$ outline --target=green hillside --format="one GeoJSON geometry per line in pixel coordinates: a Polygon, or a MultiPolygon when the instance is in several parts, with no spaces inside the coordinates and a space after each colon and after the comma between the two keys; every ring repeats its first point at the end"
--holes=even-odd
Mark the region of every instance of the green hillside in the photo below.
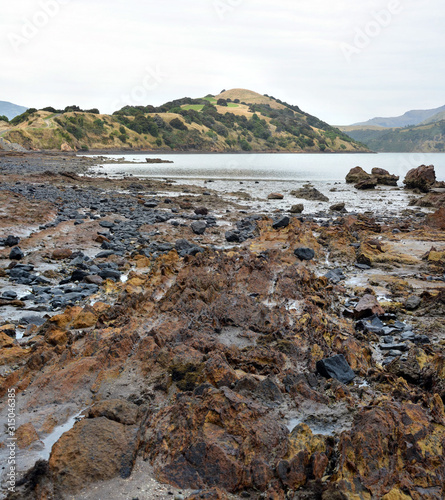
{"type": "Polygon", "coordinates": [[[445,120],[436,122],[412,127],[400,128],[384,129],[349,127],[342,127],[345,133],[355,140],[365,144],[373,151],[382,152],[441,152],[445,151],[445,120]]]}
{"type": "Polygon", "coordinates": [[[29,109],[9,123],[0,121],[0,137],[31,149],[70,150],[118,149],[141,150],[205,151],[214,152],[231,151],[324,152],[351,152],[368,151],[367,148],[336,128],[301,110],[278,99],[243,89],[232,89],[215,96],[211,95],[199,99],[186,98],[178,99],[159,106],[126,106],[110,115],[101,115],[98,110],[82,110],[74,105],[61,110],[46,108],[42,110],[29,109]]]}

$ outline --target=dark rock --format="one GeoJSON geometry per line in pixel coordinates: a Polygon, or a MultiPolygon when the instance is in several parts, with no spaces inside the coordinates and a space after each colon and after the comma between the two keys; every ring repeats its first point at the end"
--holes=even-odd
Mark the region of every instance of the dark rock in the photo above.
{"type": "Polygon", "coordinates": [[[294,204],[290,209],[290,213],[298,213],[298,214],[303,212],[304,210],[304,205],[302,204],[294,204]]]}
{"type": "Polygon", "coordinates": [[[15,300],[17,297],[17,293],[13,291],[11,291],[7,290],[9,291],[4,291],[2,294],[2,298],[8,300],[15,300]]]}
{"type": "Polygon", "coordinates": [[[315,253],[313,249],[305,247],[300,247],[294,250],[294,252],[295,256],[301,260],[311,260],[315,257],[315,253]]]}
{"type": "Polygon", "coordinates": [[[207,223],[204,221],[194,221],[190,226],[193,232],[198,235],[201,235],[205,233],[207,227],[207,223]]]}
{"type": "Polygon", "coordinates": [[[13,247],[19,244],[20,240],[20,238],[12,235],[8,235],[6,239],[4,241],[4,246],[7,247],[13,247]]]}
{"type": "Polygon", "coordinates": [[[354,185],[355,188],[359,190],[367,190],[374,189],[377,185],[377,179],[370,177],[371,178],[360,181],[354,185]]]}
{"type": "Polygon", "coordinates": [[[380,349],[383,350],[389,351],[390,350],[394,350],[401,351],[403,352],[408,350],[409,349],[408,345],[407,345],[403,343],[381,343],[383,344],[379,344],[380,349]]]}
{"type": "Polygon", "coordinates": [[[23,259],[24,255],[24,254],[20,248],[16,246],[17,247],[12,248],[11,252],[10,250],[9,259],[12,260],[19,260],[23,259]]]}
{"type": "Polygon", "coordinates": [[[194,212],[197,215],[201,215],[205,216],[208,215],[209,212],[207,208],[205,207],[199,207],[195,209],[194,212]]]}
{"type": "Polygon", "coordinates": [[[332,270],[325,274],[325,277],[329,279],[332,283],[336,284],[345,279],[346,277],[343,272],[342,269],[339,268],[337,269],[332,270]]]}
{"type": "Polygon", "coordinates": [[[415,295],[411,295],[413,296],[408,297],[406,301],[405,302],[405,308],[410,311],[417,309],[420,306],[421,302],[421,298],[415,295]]]}
{"type": "Polygon", "coordinates": [[[335,204],[334,204],[330,206],[330,210],[332,211],[339,212],[344,212],[345,210],[345,202],[340,202],[335,204]]]}
{"type": "Polygon", "coordinates": [[[339,354],[332,357],[321,360],[316,363],[317,372],[326,378],[334,378],[345,384],[349,383],[355,378],[355,374],[342,354],[339,354]]]}
{"type": "Polygon", "coordinates": [[[418,167],[410,170],[409,170],[405,177],[404,182],[406,189],[418,189],[423,192],[428,192],[433,185],[435,184],[436,180],[435,170],[433,165],[425,166],[427,165],[422,165],[418,167]]]}
{"type": "Polygon", "coordinates": [[[346,183],[358,183],[365,180],[369,180],[372,176],[365,171],[360,167],[358,166],[353,168],[349,171],[349,172],[346,177],[346,183]]]}
{"type": "Polygon", "coordinates": [[[287,216],[283,216],[273,222],[272,227],[275,229],[284,228],[288,226],[290,222],[290,218],[287,216]]]}
{"type": "Polygon", "coordinates": [[[105,221],[100,221],[99,224],[101,227],[108,228],[112,228],[116,225],[114,223],[110,221],[104,220],[105,221]]]}
{"type": "Polygon", "coordinates": [[[233,242],[238,243],[242,241],[241,235],[239,230],[230,230],[225,233],[225,237],[228,242],[233,242]]]}
{"type": "Polygon", "coordinates": [[[329,201],[329,198],[323,194],[310,184],[306,184],[301,188],[297,190],[291,191],[291,195],[292,195],[298,198],[309,200],[327,202],[329,201]]]}
{"type": "Polygon", "coordinates": [[[372,169],[371,173],[373,177],[377,179],[377,183],[381,185],[397,186],[397,181],[399,180],[399,176],[394,175],[390,174],[387,170],[380,168],[376,167],[372,169]]]}

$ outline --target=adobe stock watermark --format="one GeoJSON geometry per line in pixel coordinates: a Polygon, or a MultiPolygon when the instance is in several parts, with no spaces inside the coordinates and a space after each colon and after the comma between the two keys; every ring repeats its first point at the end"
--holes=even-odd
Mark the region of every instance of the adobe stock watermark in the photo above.
{"type": "Polygon", "coordinates": [[[352,61],[353,56],[359,54],[371,44],[373,39],[377,38],[382,32],[386,28],[391,24],[395,16],[399,15],[404,10],[400,0],[390,0],[386,8],[376,11],[371,14],[372,18],[364,25],[360,27],[356,27],[354,36],[353,43],[342,43],[341,46],[342,52],[348,63],[352,61]]]}
{"type": "Polygon", "coordinates": [[[6,446],[8,450],[8,454],[6,478],[6,484],[8,491],[14,493],[16,488],[16,442],[17,438],[15,437],[16,429],[16,396],[15,389],[8,389],[7,426],[7,431],[6,446]]]}
{"type": "Polygon", "coordinates": [[[166,79],[167,75],[160,64],[157,64],[145,67],[145,73],[139,84],[135,85],[128,93],[123,94],[115,101],[112,104],[113,109],[118,110],[127,105],[146,105],[150,104],[149,100],[151,92],[161,85],[166,79]]]}
{"type": "Polygon", "coordinates": [[[237,7],[239,7],[245,0],[213,0],[213,6],[216,13],[221,21],[225,20],[227,15],[233,13],[237,7]]]}
{"type": "Polygon", "coordinates": [[[41,0],[39,3],[40,9],[36,11],[33,15],[28,18],[24,19],[21,27],[18,32],[14,32],[8,33],[7,37],[11,45],[16,52],[20,51],[25,46],[38,35],[38,33],[50,23],[50,21],[56,17],[60,11],[62,6],[69,4],[72,0],[41,0]]]}

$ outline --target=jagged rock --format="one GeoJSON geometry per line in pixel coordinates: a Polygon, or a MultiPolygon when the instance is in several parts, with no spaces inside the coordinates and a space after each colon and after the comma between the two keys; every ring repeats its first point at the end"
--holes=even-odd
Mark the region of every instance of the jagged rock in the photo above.
{"type": "Polygon", "coordinates": [[[354,185],[355,188],[359,190],[367,190],[374,189],[377,185],[377,179],[373,177],[368,177],[370,178],[366,179],[360,181],[354,185]]]}
{"type": "Polygon", "coordinates": [[[355,184],[365,180],[369,180],[372,176],[365,171],[359,166],[356,167],[352,168],[346,176],[346,182],[355,184]]]}
{"type": "Polygon", "coordinates": [[[283,228],[287,227],[290,223],[290,218],[287,216],[283,216],[273,222],[272,227],[275,229],[283,228]]]}
{"type": "Polygon", "coordinates": [[[136,404],[120,399],[115,399],[111,400],[105,400],[94,404],[87,412],[87,418],[92,418],[105,417],[110,420],[126,425],[136,425],[139,420],[139,408],[136,404]]]}
{"type": "Polygon", "coordinates": [[[294,250],[294,252],[295,256],[299,258],[301,260],[311,260],[315,257],[315,253],[313,249],[311,248],[304,247],[300,247],[294,250]]]}
{"type": "Polygon", "coordinates": [[[338,268],[333,270],[332,270],[325,274],[325,277],[330,281],[335,284],[336,284],[345,279],[346,277],[343,272],[342,268],[338,268]]]}
{"type": "Polygon", "coordinates": [[[382,185],[397,186],[397,181],[399,180],[399,176],[394,175],[390,174],[387,170],[380,168],[376,167],[372,169],[371,173],[373,177],[377,179],[377,184],[382,185]]]}
{"type": "Polygon", "coordinates": [[[8,235],[3,244],[7,247],[12,247],[18,245],[20,241],[20,238],[12,235],[8,235]]]}
{"type": "Polygon", "coordinates": [[[445,230],[445,206],[444,206],[440,208],[435,212],[427,216],[426,221],[429,226],[443,230],[445,230]]]}
{"type": "Polygon", "coordinates": [[[301,188],[297,190],[293,190],[290,194],[298,198],[309,200],[327,202],[329,201],[329,198],[323,194],[318,190],[310,184],[306,184],[301,188]]]}
{"type": "Polygon", "coordinates": [[[116,421],[101,416],[96,418],[86,418],[76,423],[72,429],[64,434],[53,446],[49,461],[49,467],[50,473],[53,478],[56,490],[62,490],[66,493],[73,493],[92,483],[117,477],[128,478],[131,473],[139,446],[139,427],[134,425],[124,425],[116,421]]]}
{"type": "Polygon", "coordinates": [[[433,185],[435,184],[436,180],[435,170],[433,165],[425,166],[427,165],[422,165],[418,167],[410,170],[409,170],[405,177],[404,182],[406,189],[418,189],[423,192],[428,192],[433,185]]]}
{"type": "Polygon", "coordinates": [[[345,358],[342,354],[338,354],[329,358],[324,359],[317,362],[316,366],[318,373],[327,378],[334,378],[345,384],[349,383],[355,378],[355,374],[347,362],[345,358]]]}
{"type": "Polygon", "coordinates": [[[384,311],[375,296],[370,294],[365,294],[360,300],[354,309],[354,318],[358,320],[359,319],[375,315],[383,315],[384,311]]]}
{"type": "Polygon", "coordinates": [[[207,227],[207,223],[204,221],[195,221],[191,223],[191,226],[190,226],[193,232],[198,235],[201,235],[205,233],[207,227]]]}

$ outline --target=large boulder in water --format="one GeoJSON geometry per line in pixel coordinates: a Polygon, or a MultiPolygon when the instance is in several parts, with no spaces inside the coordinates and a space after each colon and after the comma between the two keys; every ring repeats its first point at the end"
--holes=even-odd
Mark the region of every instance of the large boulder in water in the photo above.
{"type": "Polygon", "coordinates": [[[435,170],[433,165],[425,166],[427,165],[422,165],[418,167],[413,169],[412,169],[407,173],[403,182],[407,189],[418,189],[424,192],[428,192],[433,185],[435,184],[436,180],[435,170]]]}
{"type": "Polygon", "coordinates": [[[377,167],[373,168],[371,172],[372,176],[373,177],[377,179],[377,183],[381,185],[385,185],[396,186],[399,179],[399,176],[398,176],[391,174],[386,170],[381,168],[377,167]]]}
{"type": "Polygon", "coordinates": [[[346,182],[349,183],[353,183],[355,184],[365,180],[369,180],[371,177],[371,175],[365,171],[359,166],[352,168],[346,176],[346,182]]]}

